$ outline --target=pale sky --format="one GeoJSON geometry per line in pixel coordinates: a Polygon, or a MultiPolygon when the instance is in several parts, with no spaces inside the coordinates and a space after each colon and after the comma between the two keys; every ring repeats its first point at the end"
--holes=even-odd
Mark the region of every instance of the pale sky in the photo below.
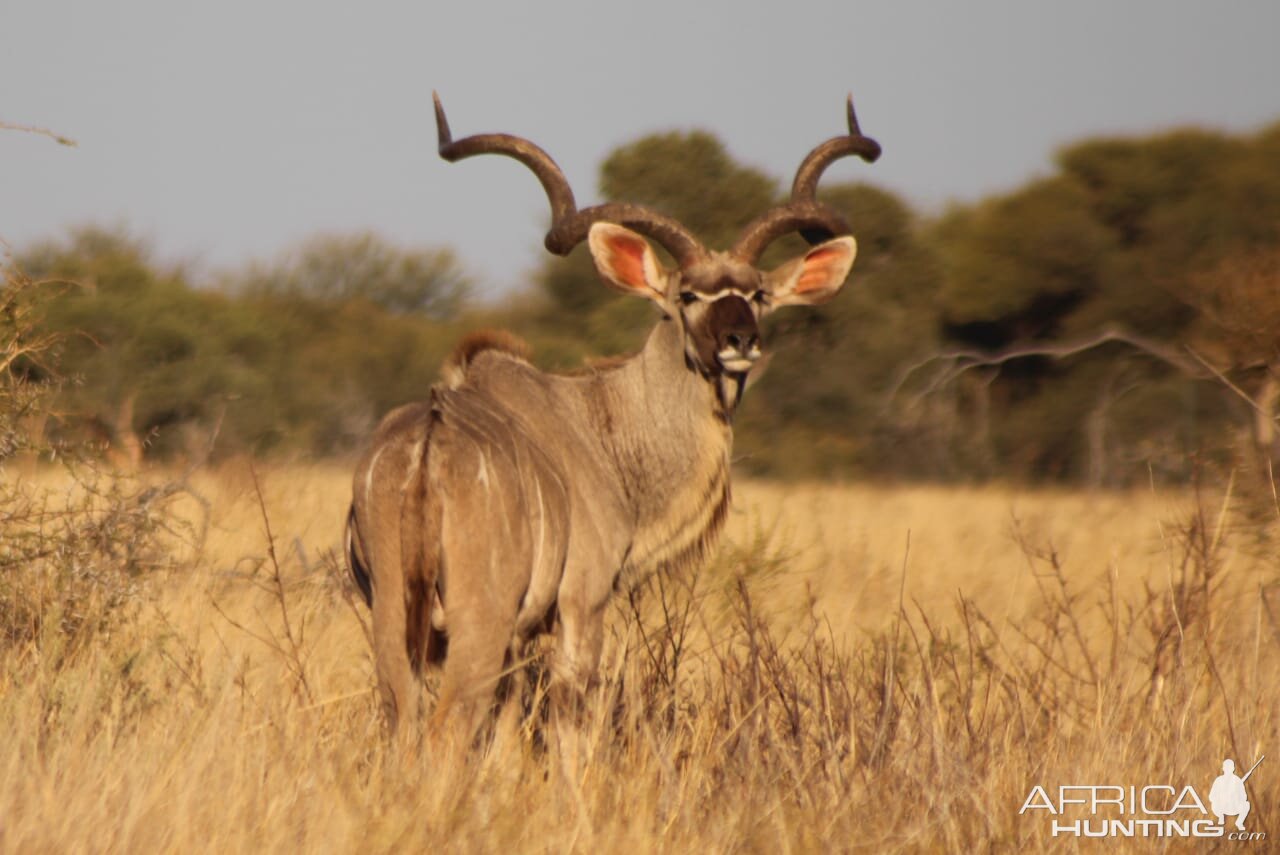
{"type": "Polygon", "coordinates": [[[78,141],[77,149],[25,134],[0,131],[0,236],[18,248],[78,224],[122,225],[149,241],[163,260],[190,262],[207,271],[270,258],[312,233],[372,230],[405,245],[452,245],[491,294],[522,285],[540,260],[548,208],[537,181],[515,162],[489,157],[449,165],[436,156],[430,92],[439,89],[456,135],[501,130],[527,136],[551,152],[570,178],[581,206],[596,201],[597,166],[611,148],[654,130],[704,128],[723,138],[734,156],[786,182],[811,146],[843,130],[843,97],[852,90],[863,127],[886,151],[873,167],[848,159],[829,169],[827,181],[865,179],[899,194],[923,211],[1009,189],[1050,170],[1056,148],[1090,134],[1141,134],[1182,124],[1250,132],[1280,117],[1280,1],[1126,0],[915,2],[550,2],[521,4],[238,0],[193,3],[176,0],[5,0],[0,7],[0,122],[44,126],[78,141]]]}

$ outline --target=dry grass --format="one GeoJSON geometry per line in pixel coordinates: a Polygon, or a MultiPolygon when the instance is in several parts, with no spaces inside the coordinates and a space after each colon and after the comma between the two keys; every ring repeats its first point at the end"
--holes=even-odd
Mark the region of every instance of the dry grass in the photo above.
{"type": "MultiPolygon", "coordinates": [[[[1246,766],[1267,750],[1280,762],[1280,575],[1267,529],[1234,527],[1229,499],[1188,494],[1093,494],[988,488],[738,485],[728,540],[718,559],[695,579],[670,579],[618,604],[602,686],[574,725],[539,705],[485,749],[461,757],[432,750],[397,751],[380,734],[363,606],[352,607],[337,551],[349,488],[346,468],[282,466],[260,470],[262,506],[247,462],[192,475],[189,492],[167,494],[163,513],[195,524],[150,530],[148,546],[169,560],[125,571],[130,594],[67,655],[55,655],[49,634],[13,634],[0,653],[0,845],[2,851],[593,851],[1016,851],[1069,848],[1073,841],[1048,837],[1046,819],[1017,813],[1033,784],[1191,784],[1204,794],[1223,756],[1246,766]]],[[[1275,833],[1280,778],[1268,760],[1250,784],[1255,800],[1249,829],[1275,833]]],[[[28,475],[28,489],[74,492],[57,472],[28,475]]],[[[38,573],[39,563],[6,574],[38,573]]]]}

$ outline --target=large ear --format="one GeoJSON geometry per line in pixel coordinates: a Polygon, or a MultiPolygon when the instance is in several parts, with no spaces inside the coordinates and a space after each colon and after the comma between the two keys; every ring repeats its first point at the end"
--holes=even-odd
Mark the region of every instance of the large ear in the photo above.
{"type": "Polygon", "coordinates": [[[849,273],[856,255],[856,242],[851,235],[828,241],[810,249],[806,254],[783,264],[766,275],[765,284],[774,306],[793,305],[816,305],[827,302],[838,293],[849,273]]]}
{"type": "Polygon", "coordinates": [[[610,285],[625,293],[645,297],[660,303],[665,302],[666,277],[650,245],[644,237],[624,227],[605,222],[598,222],[591,226],[588,237],[588,244],[598,271],[610,285]]]}

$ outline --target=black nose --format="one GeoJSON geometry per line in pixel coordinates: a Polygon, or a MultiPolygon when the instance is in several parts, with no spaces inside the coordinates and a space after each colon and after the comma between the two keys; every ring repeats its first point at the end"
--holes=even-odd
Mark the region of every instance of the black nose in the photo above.
{"type": "Polygon", "coordinates": [[[714,332],[712,340],[719,351],[731,350],[745,356],[759,345],[759,332],[754,314],[747,301],[737,296],[730,296],[715,300],[710,307],[708,318],[708,329],[714,332]]]}

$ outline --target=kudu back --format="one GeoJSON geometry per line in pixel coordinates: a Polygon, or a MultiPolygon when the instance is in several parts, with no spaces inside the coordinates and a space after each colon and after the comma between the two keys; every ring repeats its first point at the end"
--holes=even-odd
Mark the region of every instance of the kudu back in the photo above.
{"type": "Polygon", "coordinates": [[[371,609],[377,680],[392,729],[417,716],[421,695],[414,678],[427,663],[443,662],[444,672],[433,727],[450,717],[467,736],[482,722],[502,673],[526,640],[541,632],[555,632],[552,680],[581,690],[594,675],[602,649],[605,609],[612,593],[660,570],[700,560],[714,544],[730,504],[731,420],[752,367],[762,354],[758,323],[779,306],[825,303],[841,289],[854,259],[856,245],[842,216],[814,198],[818,179],[832,161],[852,153],[871,163],[881,148],[860,132],[850,98],[847,111],[849,133],[826,141],[810,152],[797,171],[790,200],[753,220],[729,251],[708,251],[682,224],[642,206],[612,202],[579,211],[564,175],[548,154],[525,139],[505,134],[481,134],[454,141],[438,97],[435,101],[440,155],[451,162],[482,153],[510,156],[534,171],[548,195],[554,218],[545,247],[563,256],[585,239],[605,284],[655,303],[663,313],[641,350],[630,358],[568,376],[544,373],[532,365],[516,337],[501,333],[473,334],[452,355],[427,401],[402,407],[385,416],[355,472],[346,539],[350,568],[371,609]],[[798,231],[813,248],[769,272],[754,266],[769,243],[798,231]],[[656,241],[675,259],[675,269],[664,269],[647,239],[656,241]]]}

